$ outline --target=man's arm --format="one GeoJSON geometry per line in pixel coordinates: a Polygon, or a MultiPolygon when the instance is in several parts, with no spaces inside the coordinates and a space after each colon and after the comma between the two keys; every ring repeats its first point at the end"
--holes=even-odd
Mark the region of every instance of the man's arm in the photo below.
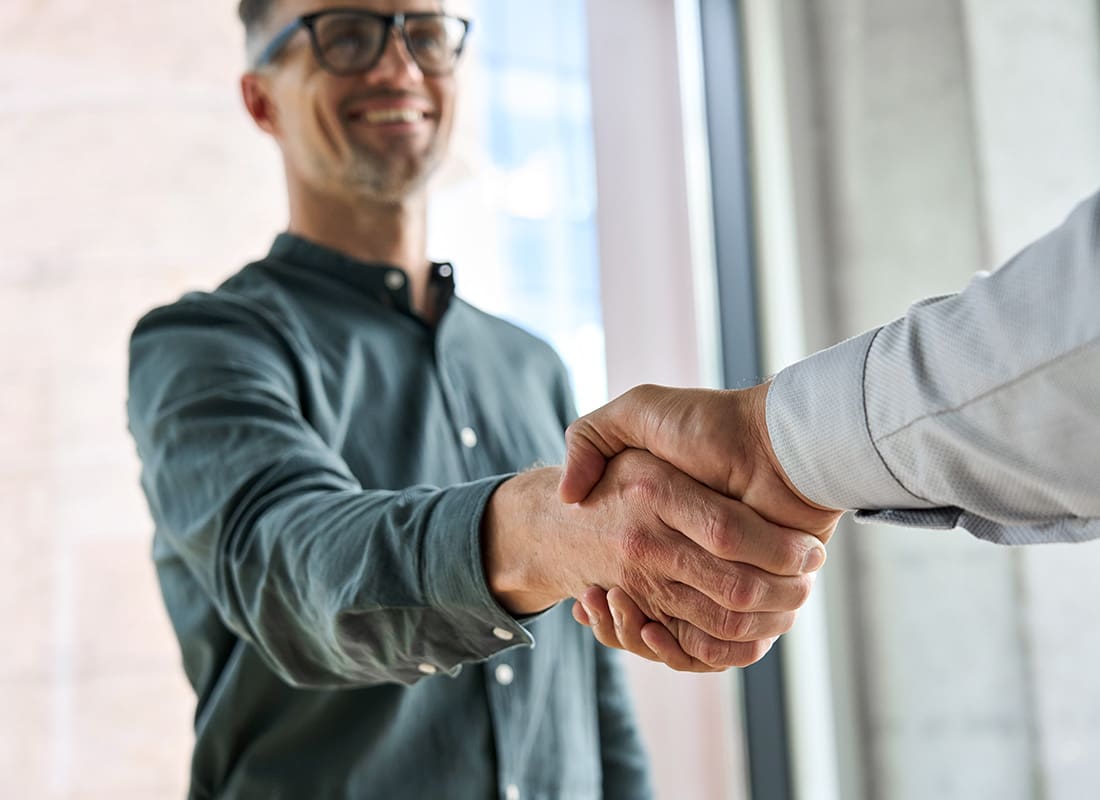
{"type": "Polygon", "coordinates": [[[815,355],[778,373],[773,383],[747,390],[719,392],[639,387],[571,426],[562,495],[567,502],[583,497],[600,476],[603,459],[625,446],[647,449],[710,486],[742,499],[776,521],[813,518],[813,509],[887,510],[887,519],[944,527],[967,523],[975,534],[1003,542],[1074,540],[1100,535],[1094,521],[1100,517],[1100,250],[1100,194],[1081,204],[1065,223],[991,275],[980,275],[960,294],[918,303],[901,319],[815,355]]]}
{"type": "MultiPolygon", "coordinates": [[[[300,414],[295,375],[276,336],[231,304],[208,303],[159,309],[140,323],[132,340],[130,423],[143,463],[143,483],[158,530],[179,554],[232,630],[250,643],[291,684],[312,686],[355,685],[394,681],[411,683],[434,671],[454,672],[460,665],[533,640],[514,616],[535,613],[591,584],[625,585],[660,598],[647,606],[647,613],[688,617],[720,637],[731,620],[745,615],[769,631],[789,628],[789,612],[804,600],[809,589],[800,571],[815,541],[798,531],[781,531],[720,495],[706,490],[645,453],[627,453],[611,465],[609,492],[568,508],[555,497],[560,471],[549,469],[441,488],[421,486],[398,491],[366,491],[300,414]],[[728,556],[748,563],[727,564],[728,556]]],[[[756,652],[746,639],[706,650],[732,663],[748,663],[756,652]]]]}
{"type": "MultiPolygon", "coordinates": [[[[857,509],[861,518],[936,528],[964,527],[976,536],[1005,544],[1100,538],[1100,267],[1100,195],[1081,204],[1063,225],[1025,250],[995,274],[978,276],[961,294],[915,304],[904,318],[817,354],[780,372],[772,383],[742,391],[716,392],[639,387],[575,424],[569,432],[569,453],[561,490],[567,502],[584,496],[601,471],[603,458],[626,446],[647,448],[707,484],[744,500],[775,521],[810,520],[824,509],[857,509]]],[[[656,642],[648,638],[639,646],[636,628],[632,651],[652,658],[656,642]]],[[[622,613],[630,614],[631,598],[625,596],[622,613]]]]}
{"type": "Polygon", "coordinates": [[[461,664],[531,640],[528,634],[492,597],[481,571],[481,516],[487,502],[504,476],[443,488],[416,486],[400,491],[365,491],[347,466],[302,417],[295,371],[281,337],[246,307],[217,298],[199,298],[154,311],[139,323],[131,340],[129,420],[142,462],[142,481],[158,533],[185,564],[228,628],[253,646],[275,672],[292,685],[322,687],[414,682],[435,671],[453,673],[461,664]]]}
{"type": "Polygon", "coordinates": [[[1082,540],[1100,536],[1100,231],[1100,195],[1081,203],[1062,226],[1033,244],[992,275],[980,275],[959,295],[916,303],[903,318],[795,364],[777,376],[768,397],[768,428],[777,459],[793,484],[820,503],[840,508],[883,511],[860,516],[918,526],[963,527],[982,539],[1011,544],[1082,540]]]}

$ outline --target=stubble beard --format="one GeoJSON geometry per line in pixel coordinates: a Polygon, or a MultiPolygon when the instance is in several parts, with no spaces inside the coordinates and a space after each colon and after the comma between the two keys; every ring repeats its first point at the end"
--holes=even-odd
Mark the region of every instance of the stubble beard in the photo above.
{"type": "Polygon", "coordinates": [[[431,177],[438,168],[442,160],[442,148],[435,137],[424,151],[414,155],[404,154],[397,156],[379,153],[364,147],[356,147],[342,179],[350,192],[364,200],[389,204],[398,204],[410,197],[424,191],[431,177]]]}

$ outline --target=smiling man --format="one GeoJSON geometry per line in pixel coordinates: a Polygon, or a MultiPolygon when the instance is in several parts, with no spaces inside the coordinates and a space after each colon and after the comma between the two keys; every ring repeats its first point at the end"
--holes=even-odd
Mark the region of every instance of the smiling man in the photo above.
{"type": "Polygon", "coordinates": [[[129,417],[143,466],[142,482],[156,526],[154,553],[161,588],[197,700],[191,798],[552,798],[644,800],[651,792],[619,665],[558,602],[591,586],[621,586],[681,636],[687,669],[752,663],[790,626],[824,555],[820,536],[776,526],[643,452],[613,459],[602,482],[585,503],[567,507],[556,498],[560,469],[529,467],[562,461],[565,428],[574,416],[565,369],[550,347],[515,327],[478,311],[454,295],[454,267],[426,258],[427,183],[445,155],[455,114],[455,76],[470,24],[428,0],[342,0],[338,9],[307,0],[243,0],[250,67],[240,83],[250,117],[282,150],[290,219],[265,258],[242,269],[213,292],[191,294],[142,318],[131,341],[129,417]]]}

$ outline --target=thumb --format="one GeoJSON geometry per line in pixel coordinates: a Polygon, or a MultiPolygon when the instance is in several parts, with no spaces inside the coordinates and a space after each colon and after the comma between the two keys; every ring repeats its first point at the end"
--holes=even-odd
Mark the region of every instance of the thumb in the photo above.
{"type": "Polygon", "coordinates": [[[628,448],[646,449],[646,429],[653,404],[652,396],[660,391],[660,387],[640,386],[634,388],[597,410],[575,421],[566,431],[566,460],[559,488],[560,499],[566,503],[575,503],[584,500],[603,475],[607,460],[628,448]]]}
{"type": "Polygon", "coordinates": [[[625,449],[621,442],[612,444],[600,434],[602,408],[591,415],[577,420],[566,430],[566,459],[559,486],[559,498],[566,503],[576,503],[584,500],[602,477],[608,459],[625,449]]]}

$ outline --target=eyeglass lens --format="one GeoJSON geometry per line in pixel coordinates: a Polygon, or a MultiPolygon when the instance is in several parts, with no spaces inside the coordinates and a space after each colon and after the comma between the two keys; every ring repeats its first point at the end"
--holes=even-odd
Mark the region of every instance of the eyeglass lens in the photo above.
{"type": "MultiPolygon", "coordinates": [[[[383,19],[366,15],[338,12],[319,16],[314,22],[312,27],[321,63],[337,73],[351,73],[368,69],[379,59],[385,47],[389,26],[383,19]]],[[[465,26],[460,19],[440,15],[406,18],[404,22],[404,41],[410,55],[424,73],[431,74],[446,72],[453,68],[465,33],[465,26]]]]}

